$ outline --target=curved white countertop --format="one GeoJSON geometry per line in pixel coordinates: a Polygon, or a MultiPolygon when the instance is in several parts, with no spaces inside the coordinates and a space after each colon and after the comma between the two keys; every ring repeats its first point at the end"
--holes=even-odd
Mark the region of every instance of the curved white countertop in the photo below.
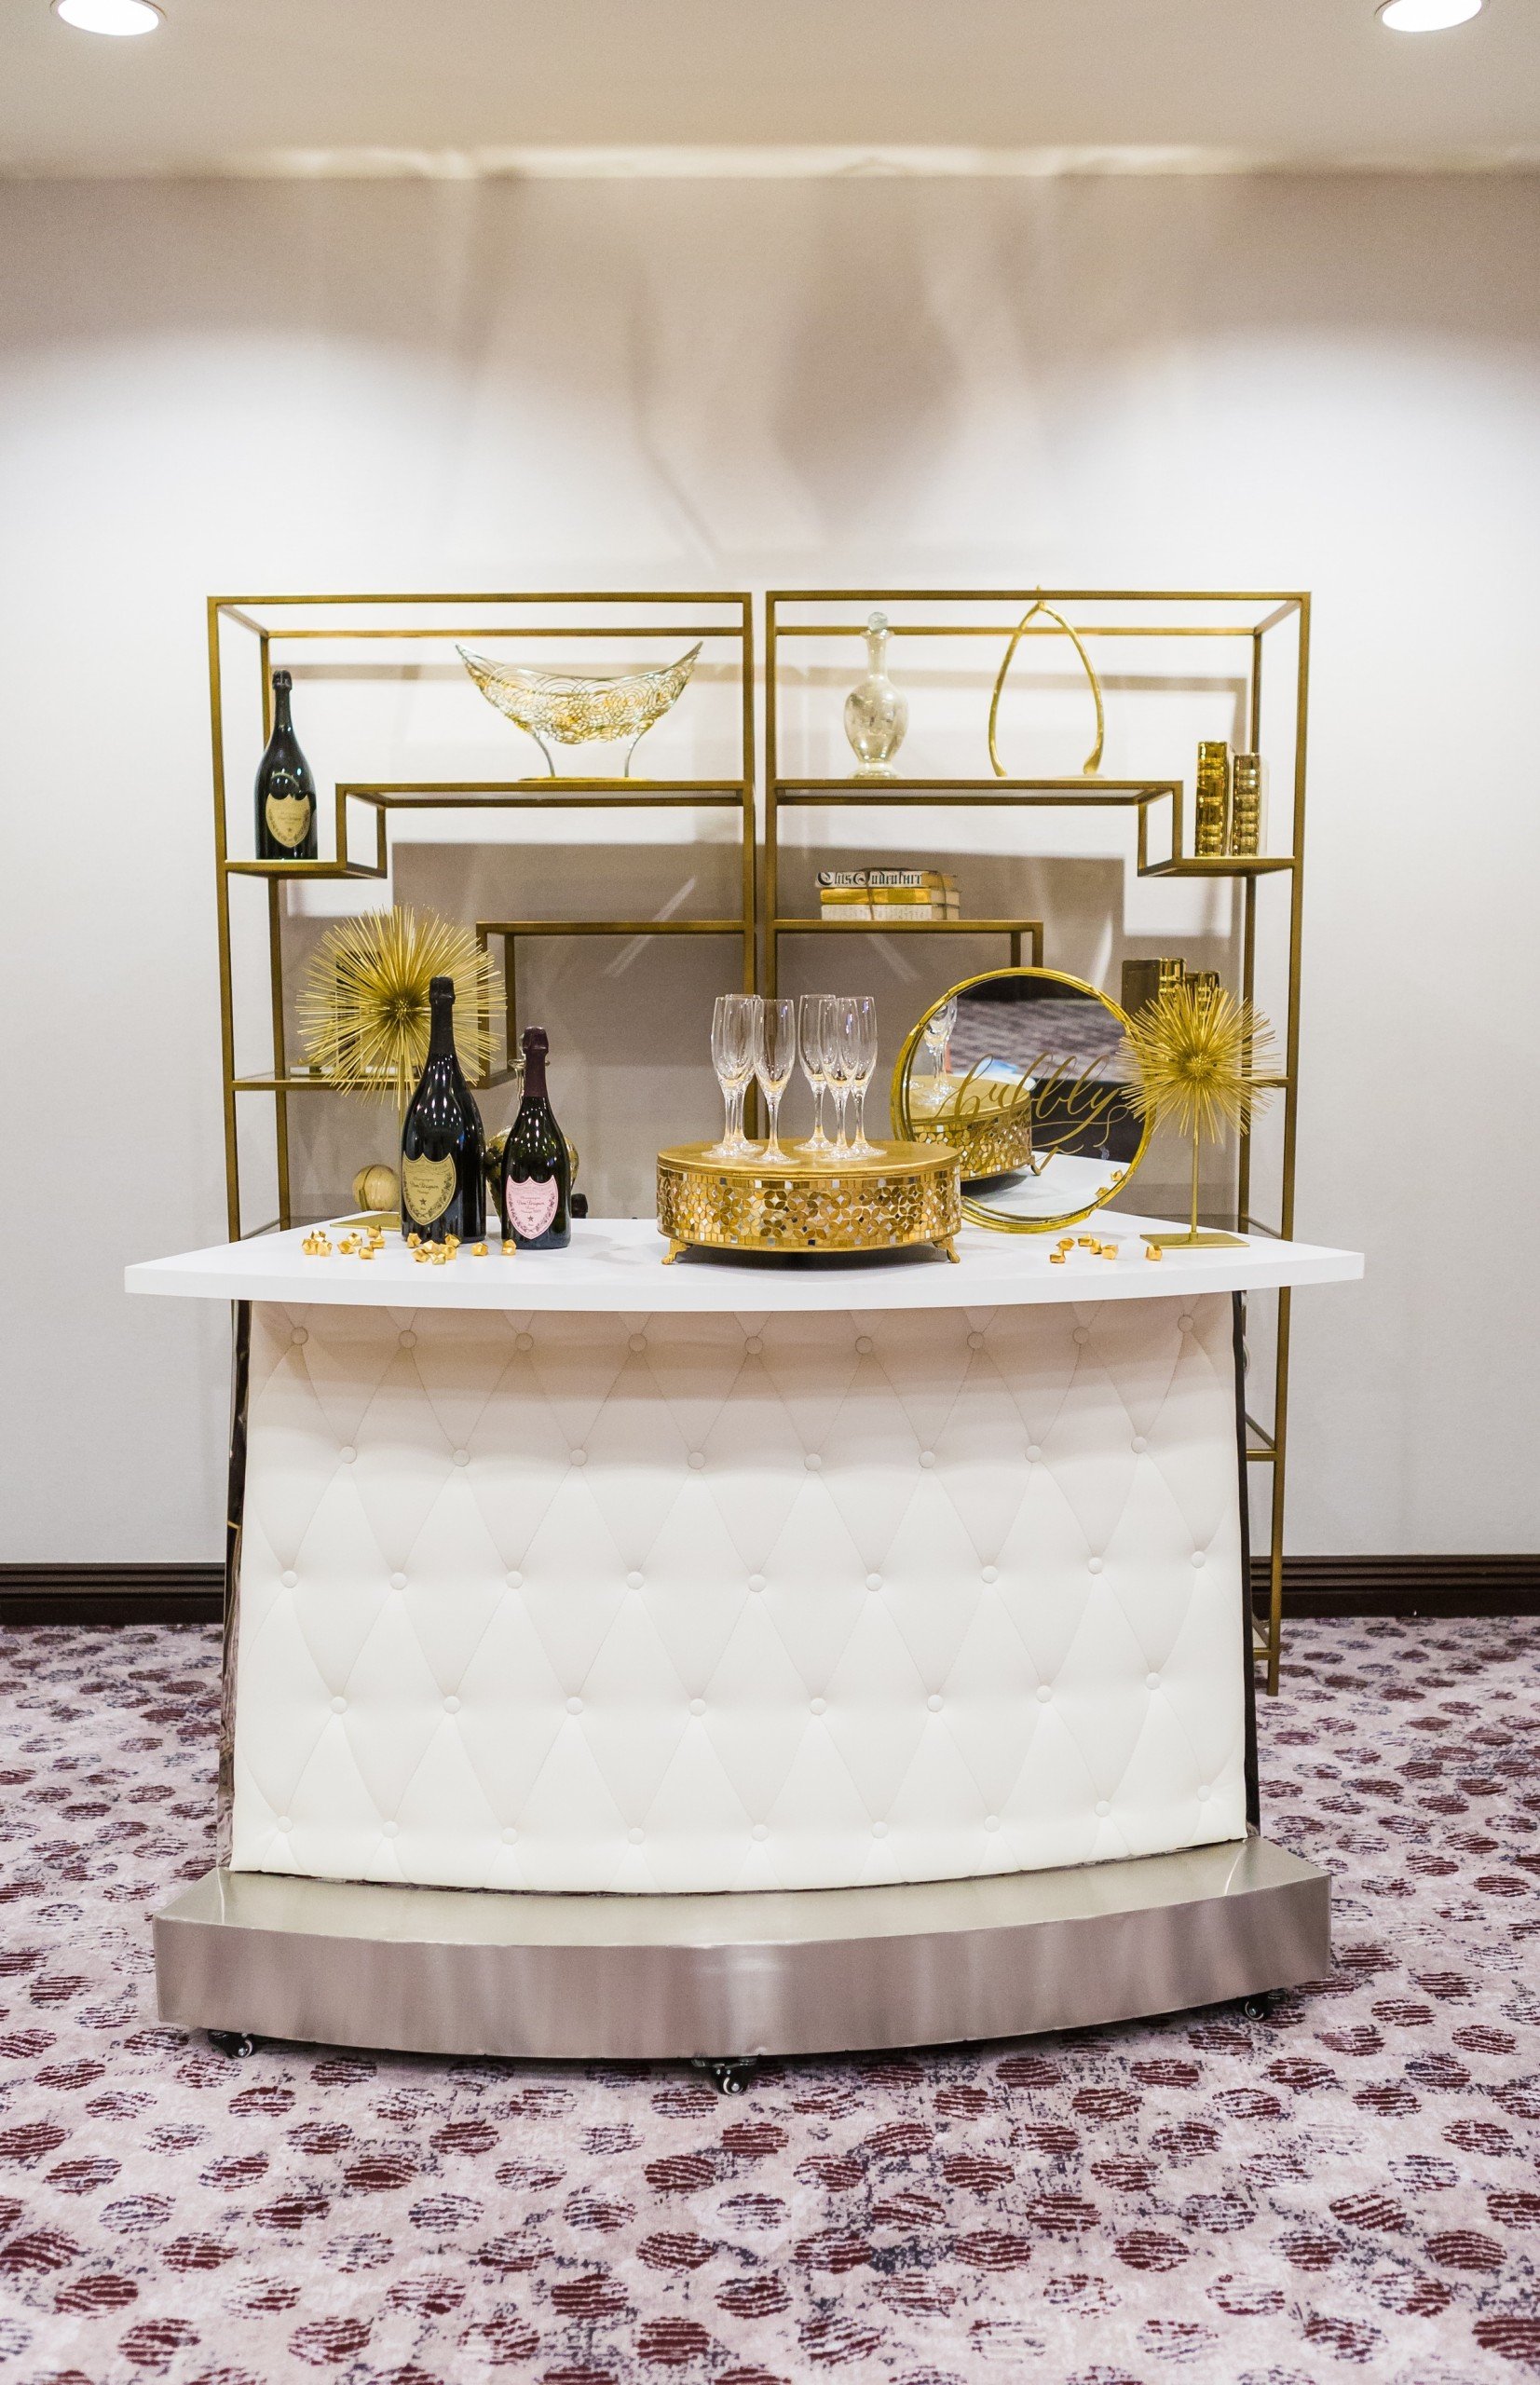
{"type": "Polygon", "coordinates": [[[444,1266],[418,1265],[393,1233],[375,1260],[306,1257],[302,1228],[132,1265],[124,1272],[129,1292],[303,1305],[357,1305],[396,1310],[577,1311],[646,1314],[819,1312],[995,1307],[1168,1298],[1356,1280],[1364,1274],[1362,1254],[1255,1235],[1233,1247],[1167,1251],[1159,1263],[1145,1259],[1142,1232],[1170,1230],[1169,1222],[1103,1210],[1093,1223],[1101,1240],[1118,1242],[1119,1257],[1108,1261],[1078,1247],[1062,1266],[1051,1263],[1052,1233],[1014,1235],[969,1226],[958,1236],[956,1265],[930,1248],[842,1259],[784,1258],[691,1251],[665,1267],[665,1243],[651,1219],[589,1220],[575,1223],[570,1249],[504,1259],[495,1240],[485,1260],[462,1253],[444,1266]]]}

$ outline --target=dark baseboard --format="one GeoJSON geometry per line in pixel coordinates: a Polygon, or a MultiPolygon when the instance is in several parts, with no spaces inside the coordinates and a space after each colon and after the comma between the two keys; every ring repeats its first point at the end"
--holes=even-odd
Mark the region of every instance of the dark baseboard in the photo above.
{"type": "Polygon", "coordinates": [[[133,1623],[209,1624],[222,1620],[224,1598],[224,1567],[217,1563],[144,1564],[37,1564],[0,1563],[0,1625],[89,1624],[116,1626],[133,1623]]]}
{"type": "MultiPolygon", "coordinates": [[[[1289,1557],[1285,1560],[1285,1616],[1408,1615],[1461,1616],[1540,1615],[1540,1554],[1289,1557]]],[[[223,1569],[219,1564],[31,1565],[0,1563],[0,1625],[44,1624],[218,1623],[223,1612],[223,1569]]],[[[1267,1560],[1256,1559],[1252,1566],[1253,1597],[1264,1605],[1268,1588],[1267,1560]]]]}
{"type": "MultiPolygon", "coordinates": [[[[1461,1617],[1540,1615],[1540,1554],[1458,1554],[1441,1555],[1285,1556],[1283,1613],[1288,1617],[1403,1615],[1461,1617]]],[[[1252,1592],[1260,1609],[1265,1607],[1270,1583],[1266,1558],[1252,1559],[1252,1592]]]]}

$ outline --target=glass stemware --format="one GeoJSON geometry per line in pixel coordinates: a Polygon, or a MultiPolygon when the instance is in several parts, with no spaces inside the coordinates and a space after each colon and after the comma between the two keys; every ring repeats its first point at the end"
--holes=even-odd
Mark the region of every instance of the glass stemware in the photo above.
{"type": "Polygon", "coordinates": [[[718,995],[714,1008],[711,1040],[713,1063],[725,1101],[725,1124],[722,1138],[703,1152],[707,1159],[738,1158],[750,1149],[743,1129],[743,1100],[748,1080],[754,1071],[757,1002],[755,996],[741,994],[718,995]]]}
{"type": "Polygon", "coordinates": [[[849,1144],[850,1156],[862,1158],[880,1156],[879,1146],[866,1139],[864,1124],[865,1097],[876,1068],[878,1046],[875,998],[868,996],[851,998],[841,1006],[840,1028],[842,1041],[847,1041],[850,1048],[849,1082],[853,1103],[853,1134],[849,1144]]]}
{"type": "Polygon", "coordinates": [[[825,1158],[834,1148],[824,1127],[825,1101],[828,1082],[826,1060],[830,997],[818,994],[803,994],[798,1001],[798,1033],[801,1065],[813,1097],[813,1128],[811,1137],[797,1147],[799,1154],[815,1159],[825,1158]]]}
{"type": "Polygon", "coordinates": [[[856,1019],[856,997],[835,996],[829,998],[825,1068],[836,1108],[836,1133],[832,1155],[841,1159],[850,1155],[846,1121],[848,1102],[852,1086],[858,1048],[856,1019]]]}
{"type": "Polygon", "coordinates": [[[768,1109],[769,1137],[764,1154],[768,1162],[780,1163],[786,1158],[778,1138],[778,1117],[780,1103],[796,1067],[797,1048],[797,1017],[796,1004],[788,998],[764,997],[757,1005],[754,1048],[755,1071],[768,1109]]]}

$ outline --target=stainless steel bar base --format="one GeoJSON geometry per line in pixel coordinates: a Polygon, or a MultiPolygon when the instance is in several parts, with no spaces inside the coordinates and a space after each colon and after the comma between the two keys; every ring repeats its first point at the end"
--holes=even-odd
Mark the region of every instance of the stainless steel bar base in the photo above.
{"type": "Polygon", "coordinates": [[[274,2038],[446,2054],[657,2059],[807,2053],[997,2038],[1188,2009],[1319,1978],[1329,1969],[1329,1879],[1324,1873],[1260,1837],[1171,1854],[1055,1871],[925,1884],[774,1893],[653,1896],[495,1893],[211,1871],[154,1918],[159,2013],[167,2021],[274,2038]]]}

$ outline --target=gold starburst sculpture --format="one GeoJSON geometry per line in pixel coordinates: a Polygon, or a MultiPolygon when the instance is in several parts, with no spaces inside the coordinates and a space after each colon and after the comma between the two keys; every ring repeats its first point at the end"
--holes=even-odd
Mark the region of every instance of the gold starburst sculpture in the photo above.
{"type": "Polygon", "coordinates": [[[1201,977],[1176,984],[1133,1015],[1125,1035],[1137,1070],[1127,1096],[1138,1117],[1168,1125],[1192,1140],[1191,1220],[1187,1233],[1147,1236],[1147,1242],[1166,1247],[1217,1247],[1237,1244],[1242,1237],[1198,1229],[1199,1168],[1202,1141],[1245,1128],[1271,1098],[1272,1087],[1258,1081],[1259,1066],[1263,1071],[1276,1064],[1272,1026],[1254,1005],[1201,977]]]}
{"type": "Polygon", "coordinates": [[[344,1092],[395,1097],[401,1112],[427,1057],[429,1032],[429,983],[434,976],[450,976],[456,988],[455,1029],[457,1050],[467,1076],[473,1083],[484,1072],[490,1054],[490,1010],[500,990],[496,965],[468,928],[432,914],[399,907],[347,920],[326,933],[310,962],[298,1002],[300,1021],[310,1063],[344,1092]]]}

